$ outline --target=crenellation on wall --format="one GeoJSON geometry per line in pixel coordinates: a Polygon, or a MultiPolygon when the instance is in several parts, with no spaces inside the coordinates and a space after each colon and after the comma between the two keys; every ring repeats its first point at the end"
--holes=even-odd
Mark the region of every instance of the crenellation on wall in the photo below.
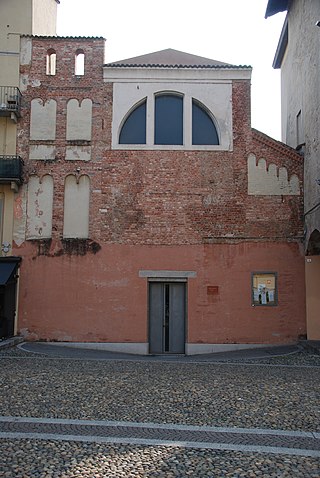
{"type": "Polygon", "coordinates": [[[258,161],[254,154],[250,154],[248,157],[248,195],[300,195],[300,187],[298,175],[294,174],[288,177],[288,170],[284,167],[278,167],[273,163],[268,165],[265,159],[261,157],[258,161]]]}

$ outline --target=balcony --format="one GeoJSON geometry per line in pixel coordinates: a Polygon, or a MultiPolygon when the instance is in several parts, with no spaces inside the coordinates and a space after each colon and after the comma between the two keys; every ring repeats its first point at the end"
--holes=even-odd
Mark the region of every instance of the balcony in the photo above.
{"type": "Polygon", "coordinates": [[[22,96],[20,90],[16,87],[4,86],[0,86],[0,117],[11,117],[15,122],[21,115],[21,98],[22,96]]]}
{"type": "Polygon", "coordinates": [[[23,181],[22,177],[23,173],[23,161],[21,157],[17,156],[0,155],[0,184],[11,183],[12,189],[16,189],[18,185],[21,185],[23,181]]]}

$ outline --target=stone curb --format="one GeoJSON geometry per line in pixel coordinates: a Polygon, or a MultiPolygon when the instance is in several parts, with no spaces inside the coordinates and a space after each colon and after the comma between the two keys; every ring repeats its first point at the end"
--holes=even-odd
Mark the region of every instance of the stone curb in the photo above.
{"type": "Polygon", "coordinates": [[[308,432],[289,432],[281,430],[264,429],[245,429],[210,427],[188,426],[146,423],[74,420],[48,419],[21,417],[0,417],[0,438],[9,439],[27,439],[113,443],[134,444],[160,446],[174,446],[187,448],[227,450],[303,456],[320,457],[320,434],[308,432]]]}
{"type": "Polygon", "coordinates": [[[4,340],[0,340],[0,350],[8,348],[13,347],[24,342],[24,338],[19,336],[15,336],[4,340]]]}

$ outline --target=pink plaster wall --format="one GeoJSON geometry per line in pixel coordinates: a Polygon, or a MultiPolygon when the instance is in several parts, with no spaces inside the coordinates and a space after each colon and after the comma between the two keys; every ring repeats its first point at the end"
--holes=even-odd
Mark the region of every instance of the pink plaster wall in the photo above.
{"type": "Polygon", "coordinates": [[[88,253],[84,256],[64,255],[53,257],[37,255],[35,245],[26,242],[23,247],[23,260],[21,265],[19,327],[21,333],[27,334],[27,338],[65,341],[148,342],[147,279],[139,277],[139,270],[180,270],[196,271],[197,277],[188,279],[188,298],[187,343],[285,343],[295,340],[305,332],[304,267],[304,259],[297,244],[245,242],[240,244],[217,244],[174,246],[155,246],[105,245],[95,254],[88,253]],[[274,271],[278,273],[278,290],[279,302],[277,307],[251,307],[251,275],[252,271],[274,271]]]}

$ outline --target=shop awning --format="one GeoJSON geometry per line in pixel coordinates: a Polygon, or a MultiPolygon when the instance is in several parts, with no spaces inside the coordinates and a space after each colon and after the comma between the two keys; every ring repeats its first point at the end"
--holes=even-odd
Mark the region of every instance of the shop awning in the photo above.
{"type": "Polygon", "coordinates": [[[7,260],[10,258],[3,258],[0,262],[0,286],[4,286],[11,280],[12,280],[15,274],[19,264],[20,260],[20,258],[12,258],[15,260],[7,260]]]}

